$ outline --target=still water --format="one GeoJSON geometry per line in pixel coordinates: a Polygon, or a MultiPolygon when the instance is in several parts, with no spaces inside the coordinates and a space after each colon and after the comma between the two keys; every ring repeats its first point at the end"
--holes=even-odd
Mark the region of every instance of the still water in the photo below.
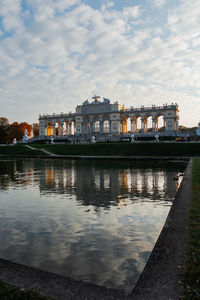
{"type": "Polygon", "coordinates": [[[111,162],[93,161],[53,160],[43,159],[45,160],[0,160],[0,257],[6,259],[52,272],[111,288],[124,290],[127,294],[131,292],[139,277],[148,259],[164,223],[180,183],[174,179],[175,174],[184,170],[186,164],[176,163],[148,163],[125,162],[115,161],[111,162]]]}

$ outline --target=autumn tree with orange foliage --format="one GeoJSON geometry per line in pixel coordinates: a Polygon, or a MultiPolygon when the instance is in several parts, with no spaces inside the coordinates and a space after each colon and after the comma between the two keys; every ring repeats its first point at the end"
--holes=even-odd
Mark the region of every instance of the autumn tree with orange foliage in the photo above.
{"type": "Polygon", "coordinates": [[[29,124],[25,122],[23,122],[19,124],[18,122],[14,122],[11,124],[9,124],[8,119],[3,117],[1,117],[0,120],[0,143],[12,143],[15,137],[18,140],[16,141],[22,140],[25,130],[27,130],[28,137],[29,135],[30,137],[32,130],[32,125],[29,124]]]}

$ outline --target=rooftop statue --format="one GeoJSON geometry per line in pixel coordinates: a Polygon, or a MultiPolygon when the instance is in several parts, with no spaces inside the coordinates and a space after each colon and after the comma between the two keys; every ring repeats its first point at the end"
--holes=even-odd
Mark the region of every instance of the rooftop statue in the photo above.
{"type": "Polygon", "coordinates": [[[87,101],[86,99],[83,103],[83,105],[88,105],[89,103],[88,99],[87,101]]]}
{"type": "Polygon", "coordinates": [[[108,104],[110,103],[110,99],[106,98],[103,98],[104,101],[102,102],[108,104]]]}
{"type": "Polygon", "coordinates": [[[93,97],[91,98],[95,100],[91,103],[94,104],[100,104],[102,102],[98,101],[98,98],[100,98],[100,96],[96,96],[96,95],[93,97]]]}

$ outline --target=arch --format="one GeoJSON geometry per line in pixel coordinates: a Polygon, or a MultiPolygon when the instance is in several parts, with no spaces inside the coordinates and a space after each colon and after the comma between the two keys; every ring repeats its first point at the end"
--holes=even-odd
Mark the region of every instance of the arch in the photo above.
{"type": "Polygon", "coordinates": [[[96,121],[95,123],[94,121],[94,131],[95,133],[99,133],[100,131],[100,121],[96,121]]]}
{"type": "Polygon", "coordinates": [[[48,121],[47,124],[46,131],[46,135],[49,136],[53,136],[53,122],[52,121],[48,121]]]}
{"type": "Polygon", "coordinates": [[[102,120],[103,122],[106,121],[110,121],[110,116],[106,114],[102,116],[102,120]]]}
{"type": "Polygon", "coordinates": [[[152,132],[154,131],[153,124],[153,116],[151,114],[147,114],[146,116],[145,114],[144,121],[144,131],[145,133],[152,132]]]}
{"type": "Polygon", "coordinates": [[[154,119],[155,125],[155,131],[158,132],[163,132],[165,129],[165,119],[164,115],[160,114],[159,114],[157,115],[156,115],[154,119]]]}
{"type": "Polygon", "coordinates": [[[135,115],[133,119],[134,127],[134,133],[140,133],[142,130],[142,117],[140,115],[136,115],[136,117],[135,115]]]}
{"type": "Polygon", "coordinates": [[[122,134],[131,133],[132,129],[131,128],[131,117],[129,115],[125,115],[124,114],[123,119],[121,122],[121,132],[122,134]]]}
{"type": "Polygon", "coordinates": [[[91,121],[89,117],[90,116],[86,116],[83,120],[83,130],[84,134],[90,134],[91,132],[91,121]]]}
{"type": "Polygon", "coordinates": [[[100,121],[100,120],[99,116],[93,116],[92,121],[94,123],[98,121],[100,121]]]}
{"type": "Polygon", "coordinates": [[[109,133],[110,129],[110,124],[108,120],[105,120],[103,123],[103,132],[105,133],[109,133]]]}
{"type": "Polygon", "coordinates": [[[73,121],[72,119],[69,125],[71,127],[70,132],[71,135],[75,135],[76,133],[76,122],[73,118],[73,121]]]}

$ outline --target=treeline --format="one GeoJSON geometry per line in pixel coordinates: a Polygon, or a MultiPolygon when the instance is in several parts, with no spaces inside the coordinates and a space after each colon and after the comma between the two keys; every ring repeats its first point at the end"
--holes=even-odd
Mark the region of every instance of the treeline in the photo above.
{"type": "Polygon", "coordinates": [[[0,117],[0,144],[4,144],[13,143],[14,138],[18,139],[17,140],[17,141],[22,140],[25,130],[27,130],[28,136],[34,135],[32,136],[38,136],[39,134],[39,127],[37,123],[35,123],[32,125],[25,122],[20,123],[16,122],[14,122],[10,124],[7,118],[3,117],[0,117]]]}

